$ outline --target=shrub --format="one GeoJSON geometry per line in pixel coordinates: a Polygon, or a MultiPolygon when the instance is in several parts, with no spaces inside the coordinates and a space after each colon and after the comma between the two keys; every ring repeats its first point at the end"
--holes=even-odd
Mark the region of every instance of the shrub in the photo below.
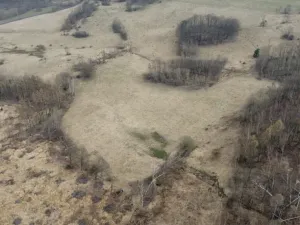
{"type": "Polygon", "coordinates": [[[35,56],[41,58],[43,58],[44,54],[45,54],[46,48],[44,45],[37,45],[34,49],[34,50],[27,52],[30,54],[28,55],[35,56]]]}
{"type": "Polygon", "coordinates": [[[196,145],[194,140],[190,137],[188,136],[186,136],[182,138],[182,140],[179,145],[179,149],[177,153],[177,154],[180,158],[184,158],[188,157],[191,153],[191,152],[197,148],[197,145],[196,145]]]}
{"type": "Polygon", "coordinates": [[[95,64],[90,60],[91,61],[84,62],[80,62],[76,64],[73,65],[72,69],[73,71],[78,73],[76,77],[79,78],[88,79],[92,77],[94,73],[95,69],[95,64]]]}
{"type": "Polygon", "coordinates": [[[35,48],[36,51],[42,52],[46,51],[46,47],[43,45],[37,45],[35,48]]]}
{"type": "Polygon", "coordinates": [[[23,119],[26,119],[26,130],[29,135],[39,133],[44,138],[52,140],[59,137],[62,133],[59,127],[62,112],[67,109],[72,100],[72,96],[69,93],[61,91],[56,85],[53,85],[42,82],[40,78],[33,76],[28,76],[13,78],[9,78],[2,76],[0,79],[0,99],[3,101],[8,101],[19,104],[18,108],[23,119]]]}
{"type": "Polygon", "coordinates": [[[64,136],[63,132],[61,129],[61,124],[62,118],[64,114],[63,110],[54,108],[54,109],[48,118],[40,125],[39,124],[40,132],[40,133],[43,137],[44,138],[48,140],[57,140],[64,136]]]}
{"type": "Polygon", "coordinates": [[[180,55],[184,57],[192,57],[197,55],[198,50],[198,46],[193,44],[182,44],[178,50],[180,51],[179,54],[180,55]]]}
{"type": "Polygon", "coordinates": [[[126,5],[126,10],[127,12],[131,12],[135,10],[134,9],[132,5],[130,0],[126,0],[126,4],[125,7],[126,5]]]}
{"type": "Polygon", "coordinates": [[[103,0],[101,1],[103,6],[110,6],[111,4],[111,0],[103,0]]]}
{"type": "Polygon", "coordinates": [[[258,58],[260,54],[260,49],[258,48],[254,51],[253,56],[253,58],[258,58]]]}
{"type": "Polygon", "coordinates": [[[280,8],[280,13],[283,14],[283,21],[281,22],[282,24],[289,23],[290,21],[290,16],[292,12],[292,8],[291,5],[287,5],[286,7],[282,8],[280,8]]]}
{"type": "Polygon", "coordinates": [[[62,72],[64,73],[60,73],[56,76],[55,80],[55,84],[61,89],[59,90],[66,91],[70,91],[72,85],[71,84],[72,79],[70,74],[66,72],[62,72]]]}
{"type": "Polygon", "coordinates": [[[78,21],[82,19],[84,19],[91,16],[93,12],[97,9],[97,6],[93,3],[86,1],[85,1],[77,7],[74,11],[70,13],[62,26],[61,31],[67,31],[72,29],[77,22],[78,21]]]}
{"type": "Polygon", "coordinates": [[[0,59],[0,65],[3,65],[5,61],[4,59],[0,59]]]}
{"type": "Polygon", "coordinates": [[[90,34],[85,31],[77,31],[73,33],[72,36],[76,38],[85,38],[89,36],[89,35],[90,34]]]}
{"type": "Polygon", "coordinates": [[[218,81],[219,75],[226,63],[226,60],[221,58],[213,60],[198,60],[185,58],[181,59],[172,60],[168,62],[164,62],[159,60],[156,60],[149,65],[149,72],[144,75],[144,79],[156,83],[164,83],[169,85],[178,86],[186,85],[187,86],[204,86],[208,84],[212,84],[218,81]]]}
{"type": "Polygon", "coordinates": [[[284,44],[286,45],[280,45],[272,48],[268,48],[264,49],[260,55],[256,60],[255,68],[258,72],[260,77],[264,77],[266,78],[278,80],[282,80],[290,76],[299,75],[300,69],[300,45],[290,45],[284,44]]]}
{"type": "Polygon", "coordinates": [[[261,27],[265,27],[267,24],[267,19],[266,21],[265,17],[263,17],[259,25],[261,27]]]}
{"type": "Polygon", "coordinates": [[[283,14],[287,15],[288,13],[288,15],[291,14],[292,10],[291,4],[290,6],[289,4],[285,7],[280,9],[280,13],[283,14]]]}
{"type": "Polygon", "coordinates": [[[288,29],[284,30],[282,35],[281,38],[281,39],[290,40],[294,40],[294,37],[293,30],[290,26],[288,29]]]}
{"type": "Polygon", "coordinates": [[[116,33],[120,34],[120,36],[123,40],[127,40],[128,39],[127,32],[124,25],[122,23],[119,19],[114,19],[113,23],[112,24],[112,29],[114,33],[116,33]]]}
{"type": "Polygon", "coordinates": [[[65,47],[64,49],[67,56],[70,55],[71,55],[71,54],[68,47],[65,47]]]}
{"type": "Polygon", "coordinates": [[[126,0],[126,11],[129,12],[135,11],[141,9],[142,9],[146,6],[150,4],[152,4],[156,2],[158,2],[158,0],[126,0]]]}
{"type": "Polygon", "coordinates": [[[18,101],[16,102],[23,100],[28,101],[32,101],[32,94],[38,90],[47,89],[50,87],[50,86],[42,82],[38,77],[32,76],[26,76],[18,78],[9,78],[2,76],[0,78],[0,99],[6,101],[18,101]]]}
{"type": "Polygon", "coordinates": [[[183,21],[178,25],[177,32],[178,39],[179,45],[185,44],[204,45],[217,44],[233,38],[237,35],[240,27],[239,22],[237,19],[221,17],[209,14],[207,15],[195,15],[192,17],[183,21]]]}

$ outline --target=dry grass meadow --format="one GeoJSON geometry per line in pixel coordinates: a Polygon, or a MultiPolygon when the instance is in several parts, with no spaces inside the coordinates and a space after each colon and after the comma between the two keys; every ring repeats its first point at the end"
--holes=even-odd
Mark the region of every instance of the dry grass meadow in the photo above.
{"type": "MultiPolygon", "coordinates": [[[[239,119],[253,96],[260,96],[280,87],[282,79],[277,76],[299,76],[300,3],[296,1],[266,0],[230,0],[222,1],[194,0],[130,1],[124,2],[114,1],[104,2],[91,0],[88,6],[89,14],[82,13],[82,5],[0,25],[0,212],[0,224],[87,225],[121,224],[126,225],[220,225],[299,224],[298,204],[293,214],[286,213],[281,199],[275,201],[275,208],[262,210],[259,206],[245,208],[246,202],[230,201],[237,194],[236,174],[240,165],[237,161],[240,153],[241,135],[248,135],[239,119]],[[222,19],[227,18],[236,18],[232,36],[207,28],[208,36],[196,31],[190,36],[184,36],[184,46],[181,46],[178,34],[179,24],[195,15],[205,15],[212,14],[222,19]],[[280,38],[288,29],[294,36],[293,40],[280,38]],[[259,47],[262,57],[257,62],[252,55],[259,47]],[[85,38],[73,38],[76,32],[86,32],[85,38]],[[211,34],[215,35],[223,41],[211,41],[211,34]],[[289,3],[293,11],[285,13],[284,9],[289,3]],[[285,46],[282,51],[276,52],[275,46],[285,46]],[[178,54],[178,45],[185,53],[178,54]],[[239,219],[232,211],[240,213],[239,219]]],[[[229,29],[227,24],[217,20],[216,24],[222,29],[229,29]]],[[[260,133],[271,124],[259,125],[260,133]]],[[[290,207],[298,199],[294,199],[284,203],[290,207]]],[[[189,22],[188,29],[195,29],[193,22],[189,22]]],[[[251,124],[251,136],[257,131],[251,124]]],[[[269,183],[259,188],[268,189],[269,183]]]]}

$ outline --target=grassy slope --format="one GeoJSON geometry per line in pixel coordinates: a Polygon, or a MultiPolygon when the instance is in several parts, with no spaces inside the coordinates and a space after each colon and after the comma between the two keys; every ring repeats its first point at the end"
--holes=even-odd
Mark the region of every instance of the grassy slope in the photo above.
{"type": "Polygon", "coordinates": [[[284,7],[289,4],[291,5],[293,10],[294,10],[299,13],[300,7],[300,2],[296,0],[284,0],[286,1],[280,0],[253,0],[249,1],[245,0],[221,0],[223,1],[217,0],[187,0],[175,0],[178,2],[187,2],[195,4],[203,5],[203,4],[211,6],[219,7],[224,6],[222,7],[227,7],[231,6],[240,7],[246,9],[260,10],[266,12],[276,12],[276,9],[279,9],[280,7],[284,7]]]}
{"type": "Polygon", "coordinates": [[[13,17],[3,20],[0,21],[0,25],[3,24],[9,23],[14,21],[21,20],[27,18],[36,16],[47,13],[51,13],[52,11],[52,7],[46,7],[48,8],[43,8],[42,10],[38,12],[35,10],[31,10],[23,14],[13,17]]]}

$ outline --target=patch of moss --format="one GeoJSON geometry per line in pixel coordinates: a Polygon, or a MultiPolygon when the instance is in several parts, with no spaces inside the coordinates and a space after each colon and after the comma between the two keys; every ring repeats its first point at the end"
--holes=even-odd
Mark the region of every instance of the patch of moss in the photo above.
{"type": "Polygon", "coordinates": [[[168,157],[168,153],[163,149],[155,148],[151,147],[150,150],[152,154],[152,156],[158,158],[166,160],[168,157]]]}

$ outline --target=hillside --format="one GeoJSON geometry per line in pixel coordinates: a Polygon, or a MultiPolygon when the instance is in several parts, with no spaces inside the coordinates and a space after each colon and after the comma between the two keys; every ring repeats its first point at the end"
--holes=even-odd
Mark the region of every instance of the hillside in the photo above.
{"type": "Polygon", "coordinates": [[[70,168],[68,156],[56,154],[62,147],[61,141],[40,139],[38,133],[25,139],[21,132],[25,123],[17,105],[3,100],[0,113],[2,124],[0,131],[0,197],[1,210],[0,224],[129,224],[174,225],[172,224],[209,225],[226,224],[222,220],[224,205],[233,192],[232,179],[236,169],[236,152],[239,145],[240,125],[236,120],[252,96],[278,86],[276,81],[258,78],[254,68],[255,60],[252,55],[255,49],[282,43],[296,43],[300,35],[300,14],[296,13],[299,1],[241,1],[231,0],[221,1],[196,1],[165,1],[148,5],[143,9],[131,12],[126,11],[126,2],[112,2],[108,7],[96,2],[98,9],[85,19],[74,24],[71,30],[60,31],[65,20],[76,7],[0,25],[0,75],[18,79],[26,75],[33,75],[50,84],[56,83],[56,75],[65,72],[71,75],[73,100],[63,116],[61,126],[63,133],[88,154],[92,162],[105,168],[97,174],[88,172],[81,168],[70,168]],[[157,59],[165,60],[178,59],[176,29],[179,23],[195,14],[211,14],[238,19],[240,26],[239,32],[235,40],[213,45],[195,47],[197,53],[194,59],[207,60],[223,57],[227,58],[227,62],[217,83],[201,88],[177,87],[147,82],[142,77],[148,72],[150,63],[157,59]],[[92,79],[78,79],[73,65],[79,62],[92,62],[95,67],[92,79]],[[192,145],[193,151],[181,158],[174,168],[164,168],[172,159],[177,157],[185,140],[189,140],[187,146],[192,145]],[[116,17],[121,21],[128,35],[128,40],[122,40],[112,29],[112,24],[116,17]],[[289,17],[288,23],[281,23],[286,18],[277,11],[289,3],[293,5],[293,12],[289,17]],[[295,39],[291,42],[280,38],[287,29],[292,29],[295,39]],[[71,35],[77,30],[89,33],[88,38],[76,38],[71,35]],[[169,158],[155,157],[154,152],[162,152],[169,158]],[[154,185],[156,198],[147,196],[154,185]],[[263,19],[267,20],[267,26],[259,26],[263,19]],[[160,168],[166,169],[160,174],[160,168]],[[41,51],[37,46],[44,46],[41,51]]]}

